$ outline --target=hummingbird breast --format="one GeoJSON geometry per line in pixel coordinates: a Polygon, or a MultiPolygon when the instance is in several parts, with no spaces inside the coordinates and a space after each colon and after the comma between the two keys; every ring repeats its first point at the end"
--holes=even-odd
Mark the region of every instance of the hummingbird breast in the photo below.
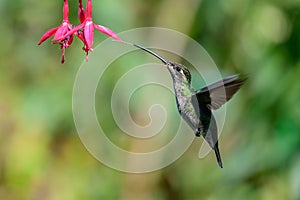
{"type": "Polygon", "coordinates": [[[180,83],[179,84],[175,82],[174,87],[176,98],[177,107],[179,112],[182,117],[194,131],[199,130],[197,129],[201,128],[201,124],[199,116],[199,111],[198,113],[197,108],[194,108],[192,101],[192,97],[194,93],[193,89],[187,85],[180,83]]]}

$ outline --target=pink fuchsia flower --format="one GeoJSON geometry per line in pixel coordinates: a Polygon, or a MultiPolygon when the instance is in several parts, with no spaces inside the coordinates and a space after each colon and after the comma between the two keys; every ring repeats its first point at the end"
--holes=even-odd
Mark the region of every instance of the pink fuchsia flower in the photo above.
{"type": "Polygon", "coordinates": [[[118,41],[124,43],[118,36],[116,36],[118,35],[108,28],[100,25],[94,24],[92,20],[92,2],[91,0],[87,0],[86,8],[86,12],[83,8],[82,5],[82,0],[79,0],[79,9],[78,14],[81,24],[75,27],[63,36],[59,38],[57,38],[57,40],[62,41],[75,34],[84,44],[83,50],[86,52],[86,60],[88,60],[88,51],[92,52],[93,50],[92,48],[94,40],[94,29],[95,29],[101,32],[118,41]]]}
{"type": "Polygon", "coordinates": [[[58,40],[66,34],[71,30],[72,30],[72,26],[69,21],[68,16],[69,11],[68,0],[64,0],[63,13],[63,20],[61,25],[57,27],[51,29],[46,32],[41,38],[38,44],[39,45],[49,38],[54,35],[53,42],[55,44],[60,44],[60,48],[62,49],[62,57],[61,62],[64,63],[65,59],[65,49],[69,47],[72,43],[73,39],[73,34],[66,37],[62,40],[58,40]]]}

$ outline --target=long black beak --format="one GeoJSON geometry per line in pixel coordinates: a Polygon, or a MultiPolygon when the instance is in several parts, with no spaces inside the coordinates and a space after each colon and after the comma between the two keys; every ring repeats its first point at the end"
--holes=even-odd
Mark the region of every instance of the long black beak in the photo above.
{"type": "Polygon", "coordinates": [[[169,62],[165,59],[156,53],[146,48],[136,44],[133,44],[134,46],[139,48],[151,54],[159,59],[165,64],[167,65],[169,62]]]}

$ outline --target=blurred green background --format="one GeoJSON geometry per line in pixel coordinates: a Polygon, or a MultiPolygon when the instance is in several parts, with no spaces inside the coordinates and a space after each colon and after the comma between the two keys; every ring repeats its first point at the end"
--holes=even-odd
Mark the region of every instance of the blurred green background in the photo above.
{"type": "MultiPolygon", "coordinates": [[[[225,75],[236,73],[249,74],[250,78],[248,82],[228,105],[226,123],[220,139],[220,147],[225,169],[218,168],[213,152],[203,160],[197,159],[199,143],[195,144],[177,161],[168,167],[156,172],[136,175],[118,172],[103,165],[91,156],[80,141],[74,125],[72,111],[72,90],[76,73],[85,56],[81,49],[81,43],[76,39],[66,53],[66,64],[60,65],[60,48],[47,41],[38,48],[37,41],[45,31],[60,24],[62,13],[62,0],[50,1],[24,0],[0,0],[1,27],[0,32],[0,155],[0,199],[6,200],[19,199],[191,199],[223,200],[228,199],[262,199],[267,200],[300,199],[300,85],[299,81],[300,73],[300,0],[281,1],[277,0],[160,0],[147,1],[143,0],[111,0],[94,1],[93,15],[95,23],[107,26],[116,32],[138,27],[153,26],[170,28],[191,36],[205,48],[225,75]]],[[[78,24],[77,15],[77,1],[70,0],[70,19],[72,24],[78,24]]],[[[114,122],[107,122],[106,126],[114,140],[118,142],[117,134],[122,135],[114,122]]],[[[106,83],[112,88],[117,79],[124,71],[110,71],[111,82],[106,83]]],[[[99,33],[95,33],[95,46],[107,37],[99,33]]],[[[109,101],[110,95],[109,91],[99,97],[109,101]]],[[[175,105],[175,99],[170,99],[170,105],[175,105]]],[[[103,108],[103,113],[109,113],[109,108],[103,108]]],[[[119,69],[128,63],[119,63],[119,69]]],[[[173,112],[174,118],[178,120],[178,114],[173,112]]],[[[101,105],[97,105],[97,109],[101,111],[101,105]]],[[[134,146],[129,140],[128,145],[134,146]]]]}

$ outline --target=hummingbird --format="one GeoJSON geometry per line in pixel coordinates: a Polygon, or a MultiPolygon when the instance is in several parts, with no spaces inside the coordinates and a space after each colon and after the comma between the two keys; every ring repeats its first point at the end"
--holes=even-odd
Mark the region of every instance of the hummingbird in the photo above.
{"type": "Polygon", "coordinates": [[[169,61],[158,54],[142,46],[135,44],[132,45],[151,54],[163,62],[166,66],[171,75],[176,98],[176,102],[179,113],[181,116],[193,130],[197,137],[203,136],[206,141],[213,150],[214,150],[219,167],[223,168],[222,161],[218,145],[218,131],[216,121],[211,111],[218,109],[233,97],[233,96],[245,82],[247,78],[243,78],[238,75],[232,75],[210,85],[204,87],[197,91],[192,88],[191,83],[191,74],[187,67],[181,64],[169,61]]]}

